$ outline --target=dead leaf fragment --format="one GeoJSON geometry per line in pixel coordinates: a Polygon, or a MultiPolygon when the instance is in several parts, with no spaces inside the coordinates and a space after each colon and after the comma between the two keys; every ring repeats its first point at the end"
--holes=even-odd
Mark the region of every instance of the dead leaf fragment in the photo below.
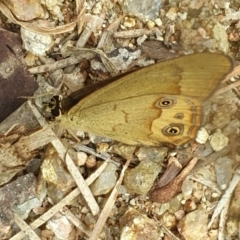
{"type": "Polygon", "coordinates": [[[0,119],[0,123],[9,115],[13,112],[22,104],[27,100],[20,97],[24,96],[31,96],[37,88],[38,86],[37,82],[33,78],[24,68],[21,62],[23,54],[21,50],[21,41],[19,37],[15,34],[2,29],[0,29],[0,57],[1,55],[0,64],[0,119]]]}

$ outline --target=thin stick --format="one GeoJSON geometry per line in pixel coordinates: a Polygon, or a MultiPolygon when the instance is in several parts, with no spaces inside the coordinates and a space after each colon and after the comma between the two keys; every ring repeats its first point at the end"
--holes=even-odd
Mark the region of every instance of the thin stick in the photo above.
{"type": "Polygon", "coordinates": [[[103,228],[111,211],[114,204],[117,196],[118,194],[118,189],[123,180],[124,174],[131,160],[129,159],[124,165],[120,175],[119,179],[116,184],[104,207],[100,215],[93,231],[89,239],[90,240],[97,240],[102,231],[103,228]]]}
{"type": "MultiPolygon", "coordinates": [[[[57,138],[51,142],[54,147],[58,153],[59,157],[64,161],[64,159],[68,169],[69,173],[70,172],[82,194],[88,205],[90,209],[93,214],[94,215],[98,214],[99,210],[99,207],[91,191],[87,185],[83,177],[76,166],[74,162],[68,153],[61,141],[57,138]]],[[[36,117],[41,126],[43,126],[47,124],[47,123],[35,107],[29,100],[28,103],[29,105],[36,117]]]]}
{"type": "MultiPolygon", "coordinates": [[[[239,182],[240,181],[240,177],[239,172],[240,174],[240,168],[238,168],[233,176],[232,180],[230,181],[228,189],[227,188],[225,192],[222,196],[220,201],[219,201],[217,206],[214,212],[208,225],[208,229],[210,229],[216,217],[217,217],[221,214],[222,210],[223,212],[225,214],[221,215],[221,218],[225,218],[225,215],[223,215],[228,213],[227,212],[231,198],[233,192],[236,186],[239,182]]],[[[220,222],[224,220],[222,219],[220,219],[220,222]]],[[[224,222],[220,223],[223,224],[223,223],[224,222]]],[[[222,234],[221,232],[220,234],[222,234]]]]}
{"type": "Polygon", "coordinates": [[[34,232],[28,224],[15,213],[13,213],[14,215],[14,220],[16,224],[20,227],[22,231],[26,232],[30,238],[30,239],[35,240],[41,240],[39,236],[34,232]]]}
{"type": "Polygon", "coordinates": [[[232,72],[227,75],[223,81],[224,82],[229,81],[227,80],[233,77],[237,77],[235,76],[240,75],[240,65],[239,65],[235,67],[232,72]]]}
{"type": "Polygon", "coordinates": [[[194,181],[199,182],[199,183],[208,187],[219,194],[220,195],[222,194],[221,190],[218,188],[217,184],[209,180],[207,180],[203,177],[201,175],[197,175],[196,177],[191,174],[191,175],[188,176],[188,178],[194,181]]]}
{"type": "Polygon", "coordinates": [[[145,28],[141,29],[127,30],[125,31],[115,32],[113,35],[114,38],[132,38],[139,37],[143,35],[152,35],[159,31],[159,29],[158,28],[154,28],[150,30],[148,29],[145,28]]]}
{"type": "MultiPolygon", "coordinates": [[[[77,188],[75,189],[65,197],[58,203],[51,208],[37,219],[33,222],[28,225],[34,230],[43,224],[50,219],[53,215],[59,211],[66,205],[73,201],[79,194],[81,194],[80,190],[77,188]]],[[[107,166],[108,162],[109,161],[105,161],[91,176],[86,179],[86,182],[88,186],[94,182],[95,180],[105,168],[107,166]],[[92,175],[95,175],[95,178],[92,177],[92,175]]],[[[12,240],[18,240],[23,238],[26,234],[24,231],[21,231],[11,238],[9,239],[12,240]]]]}
{"type": "Polygon", "coordinates": [[[88,59],[90,59],[94,57],[94,56],[92,53],[88,52],[83,55],[80,54],[75,56],[70,57],[62,60],[57,61],[53,63],[50,63],[43,65],[35,67],[29,68],[28,71],[33,74],[41,73],[55,70],[64,68],[65,67],[76,64],[87,58],[88,59]]]}
{"type": "Polygon", "coordinates": [[[237,81],[233,83],[218,90],[214,93],[214,95],[218,95],[228,91],[239,86],[240,86],[240,81],[237,81]]]}
{"type": "Polygon", "coordinates": [[[118,168],[121,164],[111,159],[110,159],[109,154],[105,154],[108,156],[106,156],[102,154],[100,154],[96,152],[92,149],[86,146],[79,143],[75,143],[77,144],[74,144],[73,148],[77,151],[83,151],[89,154],[96,156],[96,157],[106,161],[106,160],[110,160],[109,161],[110,162],[114,164],[115,164],[118,168]]]}

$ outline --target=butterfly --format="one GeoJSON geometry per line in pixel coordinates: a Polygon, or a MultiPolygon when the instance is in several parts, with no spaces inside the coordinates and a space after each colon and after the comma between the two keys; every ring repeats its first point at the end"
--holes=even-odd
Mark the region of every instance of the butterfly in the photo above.
{"type": "Polygon", "coordinates": [[[217,88],[224,77],[232,70],[233,66],[231,59],[226,55],[215,53],[199,53],[197,54],[183,56],[148,66],[132,72],[121,75],[98,89],[85,96],[64,114],[61,117],[61,122],[63,126],[84,131],[115,140],[130,145],[137,145],[158,146],[164,143],[170,143],[176,145],[182,145],[195,137],[198,130],[201,125],[202,108],[203,102],[211,96],[217,88]]]}

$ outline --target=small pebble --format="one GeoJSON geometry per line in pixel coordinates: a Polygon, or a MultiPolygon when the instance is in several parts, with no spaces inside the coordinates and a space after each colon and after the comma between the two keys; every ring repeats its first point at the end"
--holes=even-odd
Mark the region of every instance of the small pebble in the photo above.
{"type": "Polygon", "coordinates": [[[173,7],[171,8],[170,8],[166,15],[166,17],[170,19],[171,21],[175,21],[177,17],[177,9],[173,7]]]}
{"type": "Polygon", "coordinates": [[[229,139],[224,135],[220,129],[217,129],[214,134],[212,134],[209,138],[210,140],[210,144],[214,151],[219,151],[225,147],[226,146],[227,146],[229,139]]]}
{"type": "Polygon", "coordinates": [[[163,24],[161,19],[159,18],[158,17],[155,21],[155,24],[160,27],[161,25],[162,27],[162,23],[163,24]]]}
{"type": "Polygon", "coordinates": [[[134,18],[126,17],[124,20],[124,24],[123,22],[124,27],[129,28],[133,28],[135,26],[136,22],[134,18]]]}
{"type": "Polygon", "coordinates": [[[150,30],[154,28],[155,27],[155,23],[152,21],[148,21],[147,24],[148,29],[150,29],[150,30]]]}

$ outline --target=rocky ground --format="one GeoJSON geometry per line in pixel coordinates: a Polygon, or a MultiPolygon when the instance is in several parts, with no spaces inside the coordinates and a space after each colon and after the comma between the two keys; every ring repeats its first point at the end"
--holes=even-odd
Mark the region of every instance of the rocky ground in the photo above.
{"type": "MultiPolygon", "coordinates": [[[[10,1],[0,0],[1,40],[0,89],[0,172],[0,239],[115,239],[129,240],[140,239],[183,239],[236,240],[240,238],[239,221],[240,206],[239,185],[239,87],[238,77],[239,73],[240,5],[238,1],[208,0],[183,0],[167,1],[145,0],[140,2],[135,0],[106,0],[72,1],[54,0],[10,1]],[[170,144],[157,147],[139,146],[132,146],[78,131],[72,131],[70,126],[59,127],[52,117],[53,112],[59,100],[51,100],[54,95],[61,95],[65,99],[74,92],[80,89],[84,96],[94,89],[95,83],[102,87],[104,80],[148,65],[179,56],[196,53],[204,51],[221,53],[228,55],[234,63],[231,73],[221,79],[218,89],[203,106],[203,127],[196,140],[177,148],[170,144]],[[150,192],[156,187],[160,189],[158,202],[152,200],[150,192]]],[[[207,61],[206,65],[215,63],[207,61]]]]}

